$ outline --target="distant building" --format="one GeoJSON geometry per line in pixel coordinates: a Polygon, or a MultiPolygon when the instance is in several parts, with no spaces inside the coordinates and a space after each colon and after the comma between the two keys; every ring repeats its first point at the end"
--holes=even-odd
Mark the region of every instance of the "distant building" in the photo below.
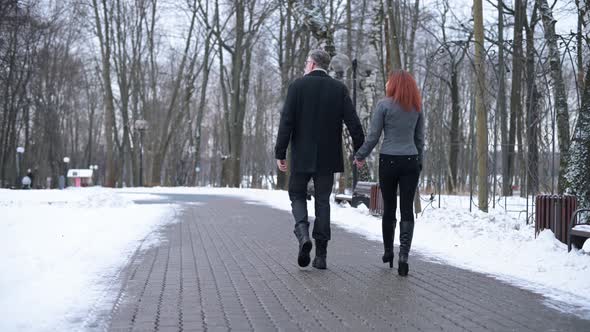
{"type": "Polygon", "coordinates": [[[68,185],[76,187],[82,187],[91,186],[93,183],[92,179],[93,177],[93,170],[89,169],[69,169],[67,175],[68,181],[68,185]]]}

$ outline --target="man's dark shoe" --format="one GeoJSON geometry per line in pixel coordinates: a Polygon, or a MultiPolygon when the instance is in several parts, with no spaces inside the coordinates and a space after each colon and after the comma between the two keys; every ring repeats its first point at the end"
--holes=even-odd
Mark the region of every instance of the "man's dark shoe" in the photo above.
{"type": "Polygon", "coordinates": [[[321,269],[325,269],[327,268],[326,259],[325,257],[320,257],[316,256],[313,261],[312,265],[314,268],[321,269]]]}
{"type": "Polygon", "coordinates": [[[295,228],[294,232],[299,242],[298,263],[299,267],[305,267],[309,265],[311,259],[310,257],[310,253],[313,245],[309,237],[309,232],[307,224],[298,224],[295,228]]]}
{"type": "Polygon", "coordinates": [[[405,254],[400,254],[398,264],[398,274],[401,276],[407,276],[409,271],[408,256],[405,254]]]}
{"type": "Polygon", "coordinates": [[[309,265],[311,258],[310,259],[310,254],[312,247],[312,241],[308,240],[301,243],[300,244],[299,248],[298,261],[298,265],[301,267],[305,267],[309,265]]]}
{"type": "Polygon", "coordinates": [[[327,241],[323,240],[316,240],[316,255],[312,264],[313,267],[319,269],[326,269],[327,267],[326,259],[327,251],[327,241]]]}

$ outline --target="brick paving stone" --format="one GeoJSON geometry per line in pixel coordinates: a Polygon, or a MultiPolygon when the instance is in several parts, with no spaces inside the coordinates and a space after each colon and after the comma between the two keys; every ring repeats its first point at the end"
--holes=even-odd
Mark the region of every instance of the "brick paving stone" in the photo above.
{"type": "MultiPolygon", "coordinates": [[[[169,195],[169,202],[178,203],[200,201],[202,205],[184,205],[178,223],[167,226],[162,232],[163,240],[159,246],[137,251],[122,274],[120,295],[106,319],[110,331],[360,331],[368,330],[385,331],[590,331],[590,321],[550,308],[542,296],[510,285],[485,275],[434,262],[415,253],[411,257],[411,269],[409,278],[398,277],[397,272],[380,263],[381,244],[334,227],[328,249],[328,270],[300,269],[296,262],[297,243],[292,233],[292,216],[287,212],[225,196],[183,195],[169,195]]],[[[282,195],[288,200],[285,192],[269,192],[269,195],[282,195]]]]}

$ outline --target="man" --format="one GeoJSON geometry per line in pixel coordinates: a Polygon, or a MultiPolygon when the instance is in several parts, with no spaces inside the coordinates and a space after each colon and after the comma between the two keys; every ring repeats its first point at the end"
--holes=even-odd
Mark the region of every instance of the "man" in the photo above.
{"type": "Polygon", "coordinates": [[[327,73],[331,55],[321,50],[313,50],[306,61],[304,76],[294,81],[289,87],[281,117],[275,150],[278,168],[283,172],[287,171],[286,155],[287,147],[291,142],[291,173],[289,181],[289,195],[295,220],[295,234],[299,242],[298,264],[302,267],[309,265],[312,246],[309,236],[309,226],[306,197],[308,183],[312,178],[314,182],[315,212],[315,221],[312,235],[316,244],[316,254],[312,266],[319,269],[326,269],[327,244],[331,237],[330,228],[330,206],[329,199],[333,185],[334,173],[343,172],[342,141],[343,122],[345,123],[352,138],[355,151],[362,146],[364,139],[363,129],[352,103],[348,90],[344,84],[330,77],[327,73]]]}

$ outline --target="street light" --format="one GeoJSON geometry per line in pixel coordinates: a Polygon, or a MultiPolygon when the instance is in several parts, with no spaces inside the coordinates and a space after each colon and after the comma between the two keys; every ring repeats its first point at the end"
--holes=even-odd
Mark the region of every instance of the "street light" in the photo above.
{"type": "Polygon", "coordinates": [[[143,158],[144,146],[143,142],[144,132],[148,129],[149,125],[147,121],[142,119],[139,119],[135,121],[135,127],[140,133],[140,167],[139,186],[142,187],[143,185],[143,158]]]}
{"type": "Polygon", "coordinates": [[[64,188],[68,187],[67,186],[67,179],[68,165],[70,161],[70,158],[66,156],[66,157],[63,158],[65,172],[64,183],[64,188]]]}
{"type": "Polygon", "coordinates": [[[24,147],[17,147],[16,150],[16,186],[14,187],[18,188],[20,184],[20,163],[23,155],[25,151],[24,147]]]}

